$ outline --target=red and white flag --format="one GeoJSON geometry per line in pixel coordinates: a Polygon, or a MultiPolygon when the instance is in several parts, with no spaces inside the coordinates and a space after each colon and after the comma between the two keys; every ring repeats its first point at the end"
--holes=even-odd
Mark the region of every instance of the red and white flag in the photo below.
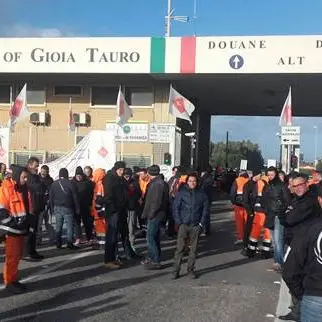
{"type": "Polygon", "coordinates": [[[195,109],[195,107],[188,99],[183,96],[178,92],[171,86],[170,85],[169,104],[169,113],[178,118],[183,119],[189,121],[192,125],[192,122],[190,118],[191,115],[195,109]]]}
{"type": "Polygon", "coordinates": [[[120,86],[117,100],[117,111],[116,122],[119,126],[123,127],[133,115],[132,109],[129,106],[125,99],[120,86]]]}
{"type": "Polygon", "coordinates": [[[292,103],[291,92],[291,88],[290,86],[289,92],[283,107],[280,117],[279,125],[282,126],[291,126],[292,124],[292,103]]]}
{"type": "Polygon", "coordinates": [[[74,132],[76,127],[75,122],[73,115],[72,106],[72,99],[70,96],[69,107],[69,115],[68,128],[70,132],[74,132]]]}
{"type": "Polygon", "coordinates": [[[27,105],[27,84],[25,84],[20,92],[11,106],[9,110],[9,116],[8,127],[12,129],[13,129],[16,124],[24,119],[28,116],[29,116],[30,112],[27,105]]]}

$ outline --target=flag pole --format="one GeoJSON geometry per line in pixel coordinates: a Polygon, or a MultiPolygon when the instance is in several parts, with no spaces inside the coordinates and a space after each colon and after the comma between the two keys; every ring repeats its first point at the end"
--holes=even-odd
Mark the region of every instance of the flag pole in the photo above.
{"type": "Polygon", "coordinates": [[[29,131],[28,146],[28,152],[29,154],[28,155],[30,160],[31,154],[32,138],[32,126],[33,125],[29,124],[29,131]]]}
{"type": "Polygon", "coordinates": [[[121,155],[120,161],[123,161],[124,145],[124,134],[123,127],[121,127],[122,134],[121,135],[121,153],[120,157],[121,155]]]}

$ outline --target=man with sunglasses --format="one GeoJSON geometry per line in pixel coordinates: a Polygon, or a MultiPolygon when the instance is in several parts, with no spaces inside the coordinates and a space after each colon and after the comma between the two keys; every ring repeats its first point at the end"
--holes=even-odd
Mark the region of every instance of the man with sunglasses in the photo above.
{"type": "MultiPolygon", "coordinates": [[[[321,209],[315,192],[308,188],[306,175],[298,174],[292,181],[293,198],[291,203],[282,218],[281,222],[285,229],[284,234],[284,240],[285,244],[288,248],[287,255],[289,252],[295,240],[300,240],[309,228],[315,221],[319,215],[320,217],[321,209]]],[[[289,287],[291,292],[293,305],[289,314],[280,317],[281,320],[293,320],[298,321],[300,314],[300,300],[297,296],[292,287],[292,283],[289,278],[287,267],[283,267],[283,277],[289,287]]]]}

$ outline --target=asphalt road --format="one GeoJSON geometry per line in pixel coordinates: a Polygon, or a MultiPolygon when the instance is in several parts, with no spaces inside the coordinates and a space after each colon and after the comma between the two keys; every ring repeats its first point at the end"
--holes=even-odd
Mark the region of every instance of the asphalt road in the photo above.
{"type": "MultiPolygon", "coordinates": [[[[171,280],[171,269],[176,241],[167,239],[163,241],[163,259],[164,268],[160,271],[145,271],[138,261],[128,262],[119,271],[111,271],[102,266],[103,256],[102,252],[85,248],[80,251],[59,250],[45,245],[39,251],[47,257],[40,264],[22,261],[20,267],[21,277],[28,286],[28,294],[11,296],[2,288],[0,292],[0,321],[60,321],[130,321],[137,322],[177,321],[256,322],[274,321],[280,290],[280,276],[269,270],[273,260],[248,259],[240,255],[240,249],[234,246],[234,229],[230,205],[223,200],[213,205],[212,227],[214,232],[210,238],[202,237],[199,249],[199,255],[196,266],[199,277],[196,281],[186,276],[185,263],[182,268],[182,277],[175,281],[171,280]]],[[[143,254],[146,250],[144,240],[139,240],[139,249],[143,254]]],[[[0,249],[1,255],[0,260],[3,267],[3,249],[0,249]]]]}

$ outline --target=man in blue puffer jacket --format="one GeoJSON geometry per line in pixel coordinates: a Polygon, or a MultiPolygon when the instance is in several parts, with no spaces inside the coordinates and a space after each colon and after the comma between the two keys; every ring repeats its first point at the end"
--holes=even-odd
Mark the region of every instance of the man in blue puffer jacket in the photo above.
{"type": "Polygon", "coordinates": [[[174,260],[173,279],[177,279],[179,275],[182,258],[183,257],[187,239],[189,239],[191,246],[188,259],[188,274],[193,278],[197,277],[194,270],[197,251],[197,247],[200,234],[206,222],[209,211],[209,202],[207,196],[202,190],[198,188],[198,177],[194,174],[187,175],[186,185],[179,189],[174,201],[173,208],[173,215],[175,222],[179,227],[177,241],[177,247],[174,260]]]}

